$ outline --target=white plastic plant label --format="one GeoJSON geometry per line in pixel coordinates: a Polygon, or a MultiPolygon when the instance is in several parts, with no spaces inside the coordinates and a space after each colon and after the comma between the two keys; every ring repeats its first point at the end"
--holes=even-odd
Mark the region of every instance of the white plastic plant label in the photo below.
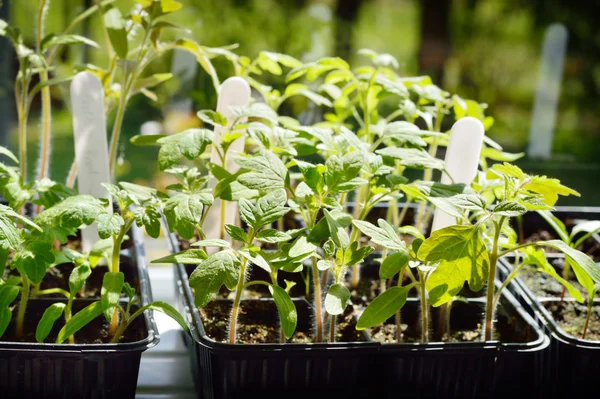
{"type": "MultiPolygon", "coordinates": [[[[215,148],[221,143],[221,135],[226,134],[230,129],[236,118],[236,117],[231,107],[244,107],[249,104],[251,92],[250,87],[246,81],[239,77],[231,77],[224,81],[219,90],[217,106],[217,112],[221,113],[228,121],[228,127],[216,126],[214,132],[214,137],[211,156],[211,162],[220,165],[222,161],[215,148]]],[[[204,232],[207,237],[219,237],[228,241],[228,237],[220,237],[222,220],[222,201],[216,198],[203,224],[204,232]]],[[[240,169],[234,159],[234,157],[244,151],[244,138],[239,138],[230,145],[227,154],[225,169],[231,173],[235,173],[240,169]]],[[[236,202],[226,202],[224,212],[224,224],[236,224],[238,208],[236,202]]],[[[213,188],[216,183],[213,178],[210,184],[213,188]]]]}
{"type": "MultiPolygon", "coordinates": [[[[100,184],[110,182],[106,122],[104,108],[104,94],[102,84],[96,76],[88,72],[81,72],[73,79],[70,88],[73,118],[73,124],[75,151],[75,157],[78,167],[77,185],[79,194],[88,194],[96,197],[109,198],[108,191],[100,184]]],[[[99,238],[95,224],[82,230],[82,244],[84,253],[89,251],[91,247],[99,238]]],[[[109,206],[109,212],[113,208],[109,206]]]]}
{"type": "MultiPolygon", "coordinates": [[[[484,134],[484,128],[482,123],[478,119],[471,117],[466,117],[457,121],[453,126],[450,133],[449,142],[445,158],[445,165],[447,173],[442,174],[441,184],[463,184],[470,185],[477,173],[484,134]],[[452,176],[452,181],[448,175],[452,176]]],[[[456,224],[456,219],[436,208],[434,215],[432,227],[432,232],[452,225],[456,224]]]]}

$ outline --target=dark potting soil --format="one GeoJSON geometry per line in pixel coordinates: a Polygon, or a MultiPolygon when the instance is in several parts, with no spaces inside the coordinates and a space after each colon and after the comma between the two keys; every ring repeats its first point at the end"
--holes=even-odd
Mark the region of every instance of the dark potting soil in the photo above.
{"type": "MultiPolygon", "coordinates": [[[[568,334],[574,337],[582,339],[582,335],[584,328],[587,315],[587,303],[580,304],[574,301],[552,301],[543,303],[546,309],[551,312],[554,319],[561,328],[568,334]]],[[[592,307],[588,328],[585,340],[596,341],[600,341],[600,303],[592,307]]]]}
{"type": "MultiPolygon", "coordinates": [[[[482,329],[485,312],[485,305],[482,301],[465,303],[456,301],[452,306],[450,313],[450,339],[448,339],[444,314],[445,307],[431,308],[428,315],[429,319],[428,342],[481,342],[483,332],[482,329]]],[[[498,309],[496,315],[497,321],[494,326],[494,339],[502,342],[519,343],[528,342],[534,339],[534,331],[512,310],[503,303],[498,309]]],[[[408,301],[401,311],[401,328],[402,332],[401,343],[413,343],[422,342],[421,331],[421,319],[418,301],[408,301]]],[[[386,344],[393,343],[398,343],[396,334],[397,330],[395,315],[382,324],[369,330],[374,341],[386,344]]]]}
{"type": "MultiPolygon", "coordinates": [[[[237,326],[237,343],[242,344],[275,343],[280,343],[280,329],[276,305],[272,301],[252,300],[242,301],[237,326]]],[[[213,301],[200,311],[205,331],[208,337],[219,342],[228,342],[229,323],[232,305],[231,301],[213,301]]],[[[298,314],[298,324],[295,334],[285,342],[294,343],[307,343],[314,342],[314,335],[313,328],[309,321],[313,318],[309,305],[303,302],[296,302],[298,314]]],[[[350,342],[363,341],[361,334],[356,330],[351,308],[348,308],[346,313],[338,317],[336,342],[350,342]]]]}
{"type": "MultiPolygon", "coordinates": [[[[68,280],[74,265],[70,263],[59,265],[53,268],[49,268],[39,288],[43,290],[54,288],[60,288],[69,292],[69,285],[68,280]]],[[[96,266],[87,280],[82,293],[78,294],[78,298],[99,298],[101,291],[104,276],[109,270],[107,266],[96,266]]],[[[140,286],[136,268],[130,257],[121,256],[120,269],[125,274],[125,281],[135,288],[136,293],[140,294],[140,286]]],[[[44,298],[64,298],[64,296],[57,294],[52,294],[48,295],[43,295],[44,298]]]]}
{"type": "MultiPolygon", "coordinates": [[[[36,336],[35,338],[37,325],[44,312],[55,301],[42,299],[38,300],[32,299],[28,301],[26,317],[25,315],[23,336],[20,340],[15,337],[16,319],[16,308],[13,312],[13,317],[5,333],[2,337],[2,341],[17,342],[26,342],[37,343],[36,336]]],[[[109,332],[110,324],[103,314],[93,320],[74,335],[75,340],[75,344],[95,344],[110,343],[112,337],[109,332]]],[[[147,335],[143,316],[138,316],[128,327],[119,341],[120,343],[142,341],[147,335]]],[[[47,343],[54,343],[60,330],[65,324],[64,316],[55,322],[55,323],[50,333],[44,342],[47,343]]],[[[73,304],[73,315],[93,302],[88,300],[75,300],[73,304]]],[[[132,305],[132,314],[138,308],[132,305]]]]}

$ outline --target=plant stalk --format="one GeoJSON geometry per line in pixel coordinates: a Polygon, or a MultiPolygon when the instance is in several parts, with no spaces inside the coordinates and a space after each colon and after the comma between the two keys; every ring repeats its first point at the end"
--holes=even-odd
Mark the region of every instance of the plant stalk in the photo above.
{"type": "Polygon", "coordinates": [[[29,278],[25,274],[21,273],[22,280],[22,284],[21,299],[19,303],[18,314],[17,318],[16,331],[16,338],[18,339],[22,338],[23,334],[23,327],[26,310],[29,297],[30,289],[30,285],[29,278]]]}
{"type": "Polygon", "coordinates": [[[336,342],[336,317],[335,315],[331,315],[330,323],[330,327],[329,342],[334,343],[336,342]]]}
{"type": "Polygon", "coordinates": [[[500,221],[495,224],[495,232],[492,252],[490,256],[490,264],[488,278],[488,282],[486,304],[485,326],[484,341],[488,341],[492,339],[493,327],[493,317],[495,309],[494,304],[494,295],[495,283],[496,269],[498,257],[498,243],[502,226],[506,217],[501,217],[500,221]]]}
{"type": "Polygon", "coordinates": [[[427,344],[428,340],[428,313],[426,293],[424,275],[422,272],[419,272],[420,276],[420,285],[419,283],[420,291],[421,318],[421,326],[422,342],[427,344]]]}
{"type": "Polygon", "coordinates": [[[229,333],[229,344],[235,344],[236,340],[237,317],[238,317],[239,310],[242,292],[244,287],[246,270],[247,260],[246,258],[243,258],[241,264],[240,272],[235,298],[233,304],[232,313],[230,322],[229,333]]]}
{"type": "Polygon", "coordinates": [[[316,257],[312,257],[312,274],[314,290],[315,310],[316,332],[316,342],[323,342],[323,322],[322,309],[321,288],[319,276],[319,271],[317,265],[317,261],[316,257]]]}

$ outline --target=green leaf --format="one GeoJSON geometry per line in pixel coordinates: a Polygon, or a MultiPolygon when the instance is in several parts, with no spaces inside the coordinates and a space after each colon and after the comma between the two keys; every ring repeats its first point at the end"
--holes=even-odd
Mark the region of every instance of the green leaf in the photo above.
{"type": "Polygon", "coordinates": [[[523,188],[529,191],[542,195],[542,201],[549,206],[553,206],[558,200],[558,195],[568,196],[569,195],[574,195],[580,198],[580,193],[561,184],[558,179],[547,178],[546,176],[531,176],[528,182],[522,186],[523,188]]]}
{"type": "Polygon", "coordinates": [[[8,327],[9,324],[12,317],[12,313],[10,309],[7,307],[0,307],[0,337],[3,337],[2,336],[8,327]]]}
{"type": "Polygon", "coordinates": [[[536,242],[536,245],[550,247],[562,252],[569,258],[572,263],[578,266],[596,283],[600,283],[600,266],[595,263],[590,256],[569,246],[561,240],[552,240],[548,241],[540,241],[536,242]]]}
{"type": "Polygon", "coordinates": [[[514,217],[522,215],[528,212],[524,206],[517,202],[511,201],[504,201],[497,204],[493,209],[493,213],[497,215],[509,217],[514,217]]]}
{"type": "Polygon", "coordinates": [[[220,113],[212,110],[202,110],[197,112],[197,115],[200,120],[205,123],[214,126],[227,126],[228,122],[226,118],[220,113]]]}
{"type": "Polygon", "coordinates": [[[183,330],[189,333],[189,327],[186,322],[182,315],[172,306],[162,301],[155,301],[144,307],[145,309],[149,309],[154,311],[158,311],[165,314],[170,317],[174,320],[181,326],[183,330]]]}
{"type": "Polygon", "coordinates": [[[505,162],[513,162],[521,158],[526,154],[522,152],[520,153],[512,153],[504,152],[495,148],[487,147],[481,149],[481,157],[484,158],[490,159],[494,161],[505,162]]]}
{"type": "Polygon", "coordinates": [[[35,218],[35,223],[41,226],[72,228],[77,228],[83,225],[90,225],[95,221],[99,214],[107,212],[105,211],[106,203],[89,195],[78,195],[69,197],[51,207],[45,210],[35,218]]]}
{"type": "Polygon", "coordinates": [[[326,169],[324,176],[325,178],[325,182],[329,190],[336,192],[345,192],[350,191],[360,185],[366,183],[366,181],[359,179],[355,180],[354,183],[348,184],[356,178],[362,167],[365,163],[365,158],[360,152],[351,152],[340,158],[335,155],[328,158],[325,165],[326,169]]]}
{"type": "Polygon", "coordinates": [[[168,136],[164,134],[157,134],[155,135],[138,135],[134,136],[130,139],[130,143],[136,146],[160,146],[158,141],[163,138],[168,136]]]}
{"type": "Polygon", "coordinates": [[[238,241],[245,242],[249,239],[245,231],[241,228],[237,226],[229,224],[225,224],[225,230],[230,237],[234,240],[238,241]]]}
{"type": "MultiPolygon", "coordinates": [[[[318,243],[331,237],[326,217],[322,217],[317,223],[313,229],[311,230],[308,238],[310,242],[318,243]]],[[[335,219],[340,226],[344,228],[348,227],[352,221],[352,217],[346,213],[339,210],[333,210],[329,212],[331,216],[335,219]]]]}
{"type": "Polygon", "coordinates": [[[273,153],[269,151],[262,151],[259,156],[249,157],[239,157],[235,160],[241,167],[251,171],[242,174],[238,177],[238,181],[245,186],[251,189],[255,189],[263,192],[273,190],[279,188],[284,188],[287,176],[287,169],[281,160],[273,153]]]}
{"type": "Polygon", "coordinates": [[[204,250],[198,249],[189,249],[157,259],[151,261],[151,263],[178,263],[186,265],[196,264],[200,264],[209,257],[204,250]]]}
{"type": "Polygon", "coordinates": [[[99,45],[94,41],[86,37],[72,34],[58,35],[51,34],[42,40],[41,45],[43,49],[56,45],[65,45],[84,44],[88,45],[92,47],[99,48],[99,45]]]}
{"type": "Polygon", "coordinates": [[[327,292],[324,304],[327,312],[331,315],[338,315],[343,313],[348,304],[351,295],[349,290],[343,284],[337,283],[330,286],[327,292]]]}
{"type": "Polygon", "coordinates": [[[177,231],[184,239],[190,239],[194,236],[195,226],[202,221],[203,209],[205,200],[201,194],[195,194],[179,193],[168,199],[164,204],[163,211],[169,227],[170,231],[177,231]]]}
{"type": "Polygon", "coordinates": [[[430,262],[440,262],[436,268],[427,279],[426,286],[430,296],[430,301],[433,306],[439,306],[447,302],[457,295],[467,280],[472,291],[478,291],[482,289],[487,280],[489,271],[489,253],[481,237],[477,226],[450,226],[433,232],[430,238],[424,241],[418,251],[418,258],[423,261],[430,262]]]}
{"type": "Polygon", "coordinates": [[[210,130],[204,129],[189,129],[182,132],[161,138],[157,141],[161,146],[158,157],[159,165],[159,169],[163,171],[175,164],[185,157],[190,160],[193,160],[200,156],[205,150],[207,145],[211,143],[213,139],[213,134],[210,130]]]}
{"type": "Polygon", "coordinates": [[[227,241],[220,239],[204,239],[206,240],[201,240],[196,242],[191,245],[194,247],[214,247],[229,248],[232,246],[227,241]]]}
{"type": "Polygon", "coordinates": [[[158,73],[142,79],[137,79],[134,84],[132,90],[134,94],[144,89],[147,89],[155,86],[172,78],[174,74],[170,73],[158,73]]]}
{"type": "Polygon", "coordinates": [[[2,146],[0,146],[0,155],[4,155],[6,156],[17,164],[19,164],[19,160],[18,159],[14,154],[13,152],[2,146]]]}
{"type": "Polygon", "coordinates": [[[274,243],[285,242],[291,240],[292,238],[288,233],[280,232],[274,229],[267,229],[261,231],[257,234],[256,239],[265,242],[270,243],[274,243]]]}
{"type": "Polygon", "coordinates": [[[54,324],[61,316],[63,314],[66,304],[62,303],[54,303],[47,308],[44,313],[42,317],[38,323],[36,330],[36,339],[39,343],[43,343],[43,342],[51,331],[54,324]]]}
{"type": "Polygon", "coordinates": [[[159,237],[161,228],[160,223],[160,214],[157,208],[153,205],[149,205],[142,207],[135,207],[134,214],[136,223],[139,227],[143,226],[150,237],[157,238],[159,237]]]}
{"type": "Polygon", "coordinates": [[[374,248],[370,246],[366,246],[359,248],[355,248],[358,244],[358,242],[353,242],[349,249],[346,253],[346,257],[345,262],[346,266],[352,266],[362,261],[370,254],[374,251],[374,248]]]}
{"type": "Polygon", "coordinates": [[[387,147],[376,151],[377,154],[394,158],[399,160],[400,165],[413,168],[422,169],[428,168],[442,170],[444,169],[444,162],[441,160],[433,157],[426,151],[421,149],[411,148],[387,147]]]}
{"type": "Polygon", "coordinates": [[[250,251],[244,250],[239,250],[239,254],[241,255],[248,260],[253,264],[261,268],[267,272],[272,274],[272,269],[269,263],[265,260],[263,256],[258,253],[251,253],[250,251]]]}
{"type": "Polygon", "coordinates": [[[54,257],[51,251],[51,245],[43,242],[33,242],[28,244],[31,249],[24,249],[17,252],[12,261],[12,266],[25,273],[27,276],[33,283],[38,284],[42,281],[46,273],[48,266],[54,261],[54,257]]]}
{"type": "Polygon", "coordinates": [[[331,236],[331,238],[338,248],[344,249],[348,249],[350,239],[344,227],[342,227],[334,217],[325,209],[323,210],[331,236]]]}
{"type": "Polygon", "coordinates": [[[373,300],[367,307],[360,316],[357,323],[356,329],[361,330],[379,325],[387,320],[403,307],[407,300],[408,293],[412,287],[411,285],[399,287],[397,286],[389,288],[373,300]]]}
{"type": "Polygon", "coordinates": [[[104,25],[107,30],[111,44],[120,59],[127,59],[128,51],[128,43],[126,27],[126,23],[119,9],[115,7],[111,7],[104,12],[104,25]]]}
{"type": "Polygon", "coordinates": [[[195,306],[201,308],[207,305],[218,291],[224,283],[229,290],[234,290],[238,282],[240,262],[231,250],[228,250],[215,253],[199,264],[190,277],[189,281],[190,287],[194,290],[195,306]]]}
{"type": "Polygon", "coordinates": [[[14,285],[2,284],[4,285],[0,285],[0,308],[8,307],[17,297],[19,295],[20,291],[19,287],[14,285]]]}
{"type": "Polygon", "coordinates": [[[286,338],[289,339],[295,333],[297,322],[297,313],[296,308],[288,293],[281,287],[274,285],[270,285],[269,290],[274,300],[277,307],[283,332],[286,338]]]}
{"type": "Polygon", "coordinates": [[[287,200],[285,189],[277,189],[272,191],[271,191],[257,200],[256,206],[254,211],[255,221],[254,229],[257,229],[279,220],[282,216],[288,213],[291,209],[284,206],[287,200]]]}
{"type": "Polygon", "coordinates": [[[305,258],[310,255],[315,254],[316,246],[312,244],[307,241],[306,237],[300,236],[292,246],[289,250],[289,254],[290,258],[301,260],[305,258]]]}
{"type": "MultiPolygon", "coordinates": [[[[525,255],[523,258],[523,264],[528,264],[536,266],[538,270],[549,275],[555,279],[566,288],[571,296],[581,303],[583,302],[583,298],[580,292],[567,281],[560,276],[552,265],[547,261],[544,250],[541,249],[536,251],[533,247],[526,247],[519,250],[525,255]]],[[[582,284],[586,289],[590,289],[593,284],[585,284],[588,282],[582,282],[582,284]]],[[[577,265],[572,269],[577,270],[577,265]]],[[[577,273],[578,280],[580,275],[577,273]]]]}
{"type": "Polygon", "coordinates": [[[103,214],[99,215],[97,219],[98,225],[98,234],[101,239],[106,239],[113,236],[117,236],[120,232],[125,223],[123,219],[119,214],[114,213],[112,214],[103,214]]]}
{"type": "Polygon", "coordinates": [[[404,252],[394,252],[386,257],[383,261],[379,270],[379,275],[381,279],[387,279],[391,278],[402,271],[406,266],[408,264],[409,258],[408,254],[404,252]]]}
{"type": "Polygon", "coordinates": [[[124,274],[121,272],[108,272],[104,274],[102,287],[101,290],[101,301],[104,309],[104,313],[107,320],[111,321],[122,291],[124,283],[124,274]]]}
{"type": "Polygon", "coordinates": [[[408,143],[416,146],[423,147],[427,145],[421,136],[431,135],[433,134],[422,133],[418,126],[406,121],[396,121],[398,122],[393,122],[386,125],[382,133],[383,137],[389,137],[401,145],[408,143]]]}
{"type": "Polygon", "coordinates": [[[558,235],[560,239],[567,243],[571,243],[570,237],[565,226],[563,222],[555,216],[548,210],[540,210],[536,212],[543,217],[558,235]]]}
{"type": "Polygon", "coordinates": [[[447,185],[435,182],[420,181],[416,181],[407,185],[401,185],[401,188],[408,196],[419,199],[429,199],[432,197],[449,197],[461,194],[474,194],[473,190],[468,186],[464,184],[459,184],[447,185]]]}
{"type": "Polygon", "coordinates": [[[74,268],[71,273],[69,277],[69,288],[71,296],[73,297],[81,290],[87,279],[91,274],[91,270],[90,266],[86,265],[81,265],[74,268]]]}
{"type": "Polygon", "coordinates": [[[364,234],[370,237],[372,242],[394,251],[406,251],[406,245],[398,236],[394,227],[382,219],[378,219],[379,228],[368,222],[359,220],[353,220],[352,222],[356,228],[357,228],[364,234]]]}
{"type": "Polygon", "coordinates": [[[333,264],[331,261],[323,260],[319,260],[317,263],[317,267],[319,271],[333,270],[333,264]]]}
{"type": "Polygon", "coordinates": [[[73,316],[70,321],[63,326],[58,335],[56,343],[61,344],[70,336],[74,334],[93,320],[102,314],[104,309],[101,301],[97,301],[86,307],[73,316]]]}

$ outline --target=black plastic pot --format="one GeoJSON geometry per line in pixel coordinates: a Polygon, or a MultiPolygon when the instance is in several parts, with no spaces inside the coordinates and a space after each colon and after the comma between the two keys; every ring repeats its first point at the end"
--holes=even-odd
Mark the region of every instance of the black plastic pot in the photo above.
{"type": "MultiPolygon", "coordinates": [[[[348,342],[315,344],[307,343],[234,345],[215,341],[207,335],[198,309],[194,307],[192,293],[187,282],[188,278],[183,265],[174,265],[181,309],[190,325],[192,339],[187,341],[193,351],[191,358],[192,371],[199,397],[213,399],[258,397],[265,398],[298,397],[334,395],[370,395],[369,387],[373,381],[379,345],[369,341],[365,334],[362,338],[363,342],[348,342]]],[[[298,320],[307,324],[312,312],[308,303],[302,299],[295,299],[299,313],[298,320]]],[[[263,322],[276,324],[276,311],[273,307],[272,318],[263,322]]],[[[299,325],[299,329],[310,330],[310,325],[299,325]]]]}
{"type": "MultiPolygon", "coordinates": [[[[508,291],[503,294],[501,309],[498,313],[498,325],[516,331],[525,331],[527,336],[519,342],[505,343],[499,341],[454,343],[445,342],[388,344],[373,343],[367,332],[366,342],[327,344],[263,344],[231,345],[215,341],[207,336],[200,314],[194,306],[186,269],[183,265],[174,265],[180,308],[191,327],[193,339],[187,340],[194,352],[191,358],[192,371],[200,398],[236,398],[254,394],[258,397],[297,397],[351,394],[355,397],[397,397],[401,395],[409,397],[503,397],[515,386],[532,398],[543,398],[544,392],[540,384],[548,378],[549,339],[508,291]]],[[[481,299],[469,299],[467,306],[479,309],[466,320],[475,330],[481,321],[485,301],[481,299]]],[[[412,318],[411,325],[418,325],[416,300],[410,299],[402,314],[406,321],[412,318]]],[[[453,323],[461,323],[462,303],[456,302],[452,311],[453,323]]],[[[175,236],[170,236],[173,251],[178,246],[175,236]]],[[[306,322],[307,317],[300,314],[297,320],[306,322]]],[[[437,328],[434,314],[432,330],[437,328]]]]}
{"type": "MultiPolygon", "coordinates": [[[[503,398],[516,392],[523,397],[542,398],[544,393],[539,384],[546,378],[549,352],[549,339],[509,292],[504,292],[497,316],[496,329],[505,332],[504,342],[497,341],[477,342],[445,342],[382,344],[379,356],[379,380],[385,384],[384,397],[394,398],[400,395],[409,397],[470,398],[503,398]]],[[[451,313],[451,329],[477,330],[481,326],[485,307],[485,299],[468,299],[466,303],[454,302],[451,313]]],[[[410,298],[402,311],[402,320],[413,326],[419,326],[418,300],[410,298]]],[[[437,314],[440,308],[434,308],[431,315],[433,339],[439,341],[437,314]]]]}
{"type": "MultiPolygon", "coordinates": [[[[600,341],[583,340],[567,333],[562,329],[547,308],[552,303],[561,299],[535,295],[523,280],[518,277],[508,286],[510,290],[527,311],[531,314],[550,337],[551,343],[548,378],[543,384],[548,387],[549,396],[554,398],[573,397],[591,392],[597,387],[595,379],[600,373],[600,341]]],[[[575,220],[600,220],[600,208],[594,207],[557,207],[555,215],[569,227],[575,220]]],[[[530,217],[523,220],[523,229],[526,235],[534,231],[548,228],[543,219],[534,213],[524,215],[530,217]]],[[[499,271],[502,280],[507,277],[511,269],[514,257],[508,256],[500,260],[499,271]]],[[[583,250],[593,253],[596,249],[600,250],[600,237],[593,236],[584,246],[583,250]]],[[[559,253],[547,254],[551,261],[565,256],[559,253]]],[[[565,299],[566,302],[574,299],[565,299]]]]}
{"type": "MultiPolygon", "coordinates": [[[[135,330],[127,333],[139,338],[133,342],[112,344],[65,344],[10,342],[0,342],[0,394],[2,398],[31,397],[60,398],[134,398],[136,389],[141,353],[158,343],[157,329],[151,312],[144,312],[144,318],[129,327],[135,330]]],[[[143,246],[141,231],[135,225],[131,231],[131,237],[134,245],[122,251],[122,256],[131,257],[137,268],[137,277],[140,289],[138,293],[142,305],[151,302],[151,291],[143,246]]],[[[30,299],[27,312],[41,312],[56,300],[42,299],[30,299]]],[[[87,305],[86,300],[76,300],[75,307],[87,305]]],[[[26,319],[35,324],[37,320],[26,319]]]]}

